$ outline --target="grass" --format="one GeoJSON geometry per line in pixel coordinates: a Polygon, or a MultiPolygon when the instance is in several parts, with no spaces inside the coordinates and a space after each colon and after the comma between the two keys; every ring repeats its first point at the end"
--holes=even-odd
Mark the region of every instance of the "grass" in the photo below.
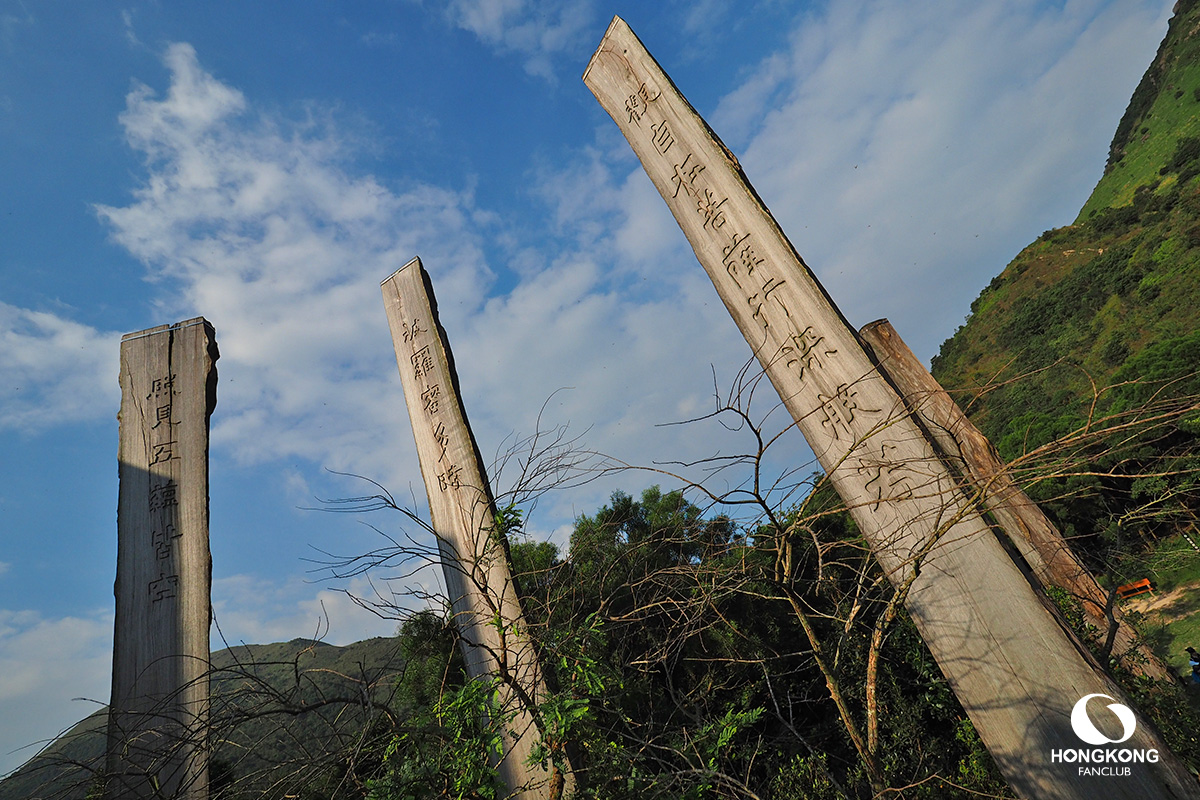
{"type": "MultiPolygon", "coordinates": [[[[1164,540],[1154,551],[1146,561],[1146,568],[1153,583],[1158,591],[1168,592],[1183,586],[1200,585],[1200,552],[1182,535],[1176,535],[1164,540]]],[[[1200,546],[1200,541],[1195,533],[1188,535],[1200,546]]]]}
{"type": "Polygon", "coordinates": [[[1169,160],[1179,137],[1200,134],[1200,38],[1191,35],[1192,19],[1178,21],[1169,36],[1175,39],[1171,52],[1171,62],[1160,73],[1161,86],[1151,106],[1137,121],[1126,144],[1124,157],[1103,176],[1076,221],[1081,221],[1104,208],[1130,205],[1137,186],[1150,185],[1160,179],[1159,168],[1169,160]]]}
{"type": "MultiPolygon", "coordinates": [[[[1143,619],[1141,626],[1156,653],[1178,673],[1186,677],[1190,672],[1185,646],[1195,646],[1200,650],[1200,555],[1183,536],[1178,535],[1166,540],[1153,552],[1146,562],[1146,575],[1154,584],[1160,603],[1154,609],[1138,615],[1143,619]],[[1172,595],[1165,604],[1161,604],[1162,595],[1172,595]]],[[[1142,603],[1130,604],[1135,608],[1142,603]]]]}

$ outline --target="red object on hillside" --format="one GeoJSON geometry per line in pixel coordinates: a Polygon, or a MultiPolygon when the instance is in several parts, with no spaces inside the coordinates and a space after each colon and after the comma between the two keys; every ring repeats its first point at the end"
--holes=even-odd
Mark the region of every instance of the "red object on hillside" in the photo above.
{"type": "Polygon", "coordinates": [[[1136,582],[1124,585],[1118,587],[1117,592],[1122,599],[1127,599],[1145,593],[1154,591],[1149,579],[1142,579],[1136,582]]]}

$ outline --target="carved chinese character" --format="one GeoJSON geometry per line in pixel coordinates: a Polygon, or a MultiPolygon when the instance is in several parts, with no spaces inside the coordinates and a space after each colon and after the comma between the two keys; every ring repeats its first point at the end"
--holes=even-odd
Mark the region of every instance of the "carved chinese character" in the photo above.
{"type": "Polygon", "coordinates": [[[441,452],[438,458],[440,464],[446,454],[449,443],[449,437],[445,430],[444,423],[439,422],[433,433],[435,440],[441,448],[441,452]]]}
{"type": "Polygon", "coordinates": [[[175,380],[177,376],[172,373],[162,378],[153,379],[151,383],[151,393],[146,396],[146,400],[152,397],[159,397],[165,395],[169,397],[175,393],[173,390],[175,380]]]}
{"type": "Polygon", "coordinates": [[[419,327],[419,319],[415,318],[411,324],[411,326],[401,321],[402,331],[402,335],[405,342],[414,341],[419,333],[427,332],[427,329],[423,329],[419,327]]]}
{"type": "Polygon", "coordinates": [[[639,97],[635,94],[630,94],[626,100],[625,107],[628,114],[628,119],[630,124],[640,125],[640,116],[645,110],[639,97]]]}
{"type": "Polygon", "coordinates": [[[704,217],[704,223],[702,227],[711,227],[715,231],[724,225],[726,220],[722,208],[729,199],[724,198],[717,202],[714,193],[709,189],[704,189],[702,193],[696,195],[698,212],[704,217]]]}
{"type": "Polygon", "coordinates": [[[439,473],[437,476],[440,490],[444,492],[449,488],[457,489],[461,487],[461,467],[456,465],[452,465],[443,473],[439,473]]]}
{"type": "Polygon", "coordinates": [[[862,459],[856,471],[860,474],[869,476],[865,486],[873,500],[871,510],[876,511],[883,502],[913,498],[913,488],[909,476],[904,474],[905,466],[891,463],[892,459],[888,455],[889,450],[896,450],[896,446],[883,443],[879,446],[879,455],[877,460],[872,457],[862,459]]]}
{"type": "Polygon", "coordinates": [[[160,463],[164,463],[170,460],[180,458],[173,449],[177,442],[173,441],[169,441],[152,445],[152,450],[151,459],[149,463],[151,466],[160,463]]]}
{"type": "MultiPolygon", "coordinates": [[[[763,276],[759,277],[764,278],[761,291],[753,294],[746,300],[752,309],[752,317],[757,320],[764,330],[770,326],[762,310],[763,304],[777,288],[786,282],[780,279],[763,276]]],[[[786,314],[786,309],[780,304],[786,314]]]]}
{"type": "Polygon", "coordinates": [[[175,424],[172,419],[172,409],[173,407],[171,402],[168,402],[155,408],[155,422],[151,429],[157,429],[160,425],[165,424],[168,426],[175,424]]]}
{"type": "Polygon", "coordinates": [[[160,572],[160,578],[148,584],[149,593],[154,603],[163,600],[177,597],[178,581],[178,575],[165,575],[160,572]]]}
{"type": "Polygon", "coordinates": [[[828,428],[835,439],[841,440],[843,433],[852,441],[854,437],[853,431],[850,425],[859,414],[876,413],[881,409],[862,408],[858,404],[857,399],[858,393],[851,385],[842,384],[837,387],[833,396],[818,394],[818,400],[821,404],[821,410],[823,414],[822,425],[828,428]]]}
{"type": "Polygon", "coordinates": [[[628,95],[625,103],[625,107],[630,123],[640,125],[640,118],[648,109],[649,103],[657,100],[661,93],[657,91],[652,95],[643,82],[636,93],[628,95]]]}
{"type": "Polygon", "coordinates": [[[415,377],[419,378],[430,373],[434,370],[435,364],[427,344],[411,356],[411,362],[414,368],[415,377]]]}
{"type": "Polygon", "coordinates": [[[653,142],[656,148],[664,156],[673,144],[675,140],[669,129],[666,119],[651,127],[654,132],[653,142]]]}
{"type": "Polygon", "coordinates": [[[790,334],[787,341],[781,348],[779,353],[786,367],[796,371],[798,378],[803,379],[808,371],[823,368],[822,358],[835,355],[838,351],[824,344],[825,338],[816,334],[814,328],[810,325],[800,332],[790,334]]]}
{"type": "Polygon", "coordinates": [[[152,543],[155,549],[157,560],[165,560],[171,556],[172,546],[172,542],[176,539],[180,537],[173,524],[167,524],[160,530],[155,530],[152,535],[152,543]]]}
{"type": "Polygon", "coordinates": [[[164,483],[156,487],[151,488],[149,503],[149,509],[152,511],[178,506],[177,486],[173,480],[169,480],[164,483]]]}
{"type": "Polygon", "coordinates": [[[751,234],[738,236],[735,231],[731,243],[722,248],[722,255],[727,271],[734,280],[741,286],[743,281],[739,276],[753,277],[756,268],[765,261],[759,257],[753,246],[749,241],[751,234]]]}
{"type": "Polygon", "coordinates": [[[439,402],[441,393],[439,385],[435,384],[428,387],[421,395],[424,411],[430,415],[434,415],[438,413],[439,407],[439,402]]]}
{"type": "Polygon", "coordinates": [[[696,197],[698,193],[693,185],[700,173],[704,171],[705,166],[698,163],[689,165],[692,157],[690,152],[681,164],[674,165],[674,175],[672,180],[676,188],[672,198],[677,198],[681,188],[691,197],[696,197]]]}

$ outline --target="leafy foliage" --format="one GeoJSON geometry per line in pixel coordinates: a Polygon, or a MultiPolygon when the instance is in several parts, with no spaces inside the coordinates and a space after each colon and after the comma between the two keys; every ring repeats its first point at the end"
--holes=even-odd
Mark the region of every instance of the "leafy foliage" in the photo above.
{"type": "MultiPolygon", "coordinates": [[[[788,515],[784,543],[777,528],[741,529],[723,515],[708,517],[680,493],[651,487],[636,498],[618,491],[596,514],[579,517],[566,558],[542,568],[553,577],[522,581],[522,586],[538,586],[523,599],[546,653],[552,653],[563,698],[552,702],[556,714],[569,717],[580,797],[627,798],[704,798],[772,796],[773,787],[788,786],[787,796],[872,797],[872,784],[837,714],[807,638],[781,590],[775,572],[781,546],[796,548],[787,581],[811,608],[826,653],[845,683],[855,715],[865,715],[863,682],[871,627],[891,592],[872,564],[853,524],[824,488],[805,509],[788,515]]],[[[880,685],[886,780],[900,786],[934,774],[977,790],[1004,793],[1005,786],[980,743],[954,734],[969,722],[911,623],[902,615],[886,646],[880,685]]],[[[922,797],[954,797],[959,790],[934,779],[922,797]]],[[[529,562],[520,550],[541,545],[513,545],[514,560],[529,562]]]]}

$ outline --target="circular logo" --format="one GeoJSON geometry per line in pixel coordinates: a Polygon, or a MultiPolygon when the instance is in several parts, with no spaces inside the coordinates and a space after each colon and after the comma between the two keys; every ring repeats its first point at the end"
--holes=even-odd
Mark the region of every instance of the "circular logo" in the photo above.
{"type": "Polygon", "coordinates": [[[1121,721],[1123,728],[1123,736],[1118,739],[1111,739],[1099,731],[1093,723],[1087,712],[1087,704],[1090,699],[1098,697],[1113,700],[1110,696],[1102,694],[1089,694],[1078,701],[1073,708],[1071,716],[1071,725],[1077,737],[1086,743],[1092,745],[1098,745],[1124,742],[1132,736],[1136,728],[1136,721],[1133,711],[1127,706],[1114,702],[1106,706],[1121,721]]]}

